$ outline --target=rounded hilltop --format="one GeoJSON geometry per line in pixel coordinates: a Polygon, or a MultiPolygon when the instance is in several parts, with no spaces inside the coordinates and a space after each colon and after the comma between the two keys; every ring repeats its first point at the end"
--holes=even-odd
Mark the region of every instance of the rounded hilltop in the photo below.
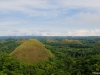
{"type": "Polygon", "coordinates": [[[13,51],[10,53],[10,57],[11,56],[16,59],[21,61],[27,64],[32,64],[33,63],[40,62],[48,60],[49,57],[53,57],[53,54],[43,46],[45,45],[43,44],[39,41],[36,39],[30,39],[28,40],[27,41],[23,43],[19,46],[13,51]]]}
{"type": "Polygon", "coordinates": [[[83,44],[78,40],[69,40],[65,38],[65,40],[64,38],[61,42],[61,44],[83,44]]]}
{"type": "Polygon", "coordinates": [[[23,38],[20,38],[15,42],[21,44],[27,41],[23,38]]]}
{"type": "Polygon", "coordinates": [[[98,41],[94,44],[97,46],[100,46],[100,41],[98,41]]]}
{"type": "Polygon", "coordinates": [[[0,44],[4,44],[8,41],[5,40],[2,40],[1,39],[0,44]]]}

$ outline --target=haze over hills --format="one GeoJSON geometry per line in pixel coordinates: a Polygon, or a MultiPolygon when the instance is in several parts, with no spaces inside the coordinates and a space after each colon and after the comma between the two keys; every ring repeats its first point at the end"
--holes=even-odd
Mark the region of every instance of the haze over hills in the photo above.
{"type": "Polygon", "coordinates": [[[49,57],[53,57],[53,54],[48,50],[47,50],[41,42],[35,39],[31,39],[27,40],[25,43],[22,44],[9,54],[14,58],[23,62],[27,64],[32,64],[33,63],[40,62],[48,60],[49,57]]]}

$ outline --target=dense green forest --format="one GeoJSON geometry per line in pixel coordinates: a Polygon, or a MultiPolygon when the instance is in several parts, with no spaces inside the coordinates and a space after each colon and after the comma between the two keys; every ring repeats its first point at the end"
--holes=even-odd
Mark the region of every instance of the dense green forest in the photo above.
{"type": "MultiPolygon", "coordinates": [[[[45,48],[52,52],[54,56],[53,58],[49,58],[48,61],[42,62],[31,64],[25,64],[19,61],[12,58],[9,54],[10,53],[17,47],[22,44],[17,42],[17,40],[20,38],[9,38],[1,39],[0,42],[0,75],[89,75],[100,74],[100,45],[99,40],[100,42],[100,37],[32,37],[30,38],[35,38],[42,42],[45,46],[45,48]],[[70,41],[70,43],[67,43],[63,40],[69,39],[67,41],[67,42],[70,41]],[[76,43],[76,40],[80,42],[82,43],[76,43]],[[62,43],[63,41],[65,42],[63,43],[62,43]]],[[[27,40],[28,36],[27,38],[23,38],[27,40]]]]}

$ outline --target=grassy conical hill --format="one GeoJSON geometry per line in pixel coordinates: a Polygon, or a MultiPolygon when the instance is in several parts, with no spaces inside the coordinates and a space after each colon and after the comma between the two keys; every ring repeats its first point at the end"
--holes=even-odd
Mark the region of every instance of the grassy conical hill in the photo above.
{"type": "Polygon", "coordinates": [[[59,43],[59,41],[55,39],[47,38],[46,37],[45,42],[50,43],[59,43]]]}
{"type": "Polygon", "coordinates": [[[100,41],[99,41],[95,43],[96,46],[100,46],[100,41]]]}
{"type": "Polygon", "coordinates": [[[50,38],[47,38],[45,39],[47,43],[50,43],[55,41],[50,38]]]}
{"type": "Polygon", "coordinates": [[[12,52],[10,54],[12,57],[23,62],[27,64],[29,64],[37,62],[41,62],[47,60],[48,60],[49,57],[53,57],[52,53],[45,48],[43,44],[39,41],[35,39],[29,39],[29,40],[22,44],[18,47],[12,52]]]}
{"type": "Polygon", "coordinates": [[[83,44],[78,40],[73,40],[69,43],[72,44],[83,44]]]}
{"type": "Polygon", "coordinates": [[[4,40],[0,41],[1,44],[7,43],[5,42],[7,41],[4,40]]]}
{"type": "Polygon", "coordinates": [[[73,40],[63,39],[61,42],[61,44],[83,44],[78,40],[73,40]]]}
{"type": "Polygon", "coordinates": [[[25,42],[27,41],[23,38],[19,38],[16,42],[20,44],[24,43],[25,42]]]}
{"type": "Polygon", "coordinates": [[[54,40],[54,43],[59,43],[59,41],[58,40],[54,40]]]}
{"type": "Polygon", "coordinates": [[[70,44],[70,40],[67,39],[63,39],[61,42],[61,44],[70,44]]]}

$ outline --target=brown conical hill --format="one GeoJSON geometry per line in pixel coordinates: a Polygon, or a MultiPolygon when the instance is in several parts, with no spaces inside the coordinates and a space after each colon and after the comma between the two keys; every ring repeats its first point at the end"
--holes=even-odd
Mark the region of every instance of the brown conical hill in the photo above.
{"type": "Polygon", "coordinates": [[[27,41],[23,38],[20,38],[15,42],[21,44],[27,41]]]}
{"type": "Polygon", "coordinates": [[[54,42],[51,38],[47,38],[44,40],[48,43],[54,42]]]}
{"type": "Polygon", "coordinates": [[[53,57],[53,54],[45,48],[43,44],[39,41],[35,39],[29,39],[29,40],[22,44],[18,47],[12,52],[10,54],[12,57],[23,62],[27,64],[33,64],[31,63],[41,62],[47,60],[48,60],[49,57],[53,57]]]}
{"type": "Polygon", "coordinates": [[[70,40],[67,39],[63,39],[61,42],[61,44],[70,44],[70,40]]]}
{"type": "Polygon", "coordinates": [[[3,40],[1,41],[0,42],[2,44],[3,44],[7,42],[8,41],[3,40]]]}
{"type": "Polygon", "coordinates": [[[96,46],[100,46],[100,41],[99,41],[95,43],[96,46]]]}
{"type": "Polygon", "coordinates": [[[73,40],[63,39],[61,42],[61,44],[83,44],[78,40],[73,40]]]}
{"type": "Polygon", "coordinates": [[[73,40],[69,43],[72,44],[83,44],[78,40],[73,40]]]}
{"type": "Polygon", "coordinates": [[[58,40],[54,40],[54,43],[59,43],[59,41],[58,40]]]}

